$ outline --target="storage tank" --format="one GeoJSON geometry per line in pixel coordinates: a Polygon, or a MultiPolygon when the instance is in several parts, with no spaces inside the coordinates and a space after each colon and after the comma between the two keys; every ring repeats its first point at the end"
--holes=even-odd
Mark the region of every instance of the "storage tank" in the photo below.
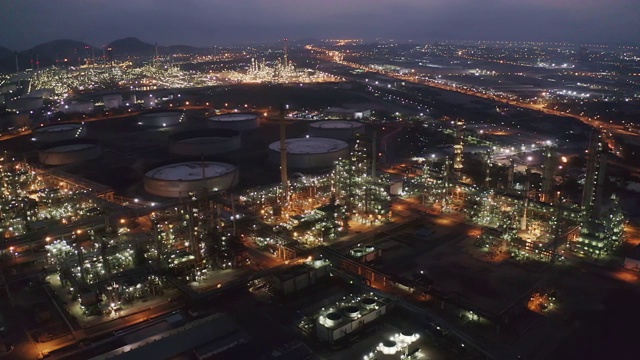
{"type": "Polygon", "coordinates": [[[7,102],[7,109],[14,111],[28,111],[35,110],[39,109],[43,107],[43,97],[22,97],[7,102]]]}
{"type": "Polygon", "coordinates": [[[376,304],[377,304],[377,300],[371,297],[364,297],[363,299],[362,297],[361,303],[364,308],[369,310],[375,308],[376,304]]]}
{"type": "Polygon", "coordinates": [[[358,134],[363,134],[365,131],[365,125],[362,123],[357,121],[339,120],[326,120],[310,123],[308,131],[310,137],[320,137],[337,139],[345,141],[348,141],[354,138],[358,134]]]}
{"type": "Polygon", "coordinates": [[[326,314],[325,326],[329,327],[333,327],[341,323],[343,317],[342,316],[339,312],[330,312],[326,314]]]}
{"type": "Polygon", "coordinates": [[[350,305],[343,308],[342,308],[344,315],[351,319],[356,319],[360,314],[360,309],[356,306],[350,305]]]}
{"type": "Polygon", "coordinates": [[[138,117],[138,124],[143,126],[150,127],[159,128],[176,125],[184,121],[185,117],[184,113],[180,111],[164,111],[162,112],[157,112],[147,113],[138,117]]]}
{"type": "Polygon", "coordinates": [[[63,106],[61,110],[66,113],[89,113],[93,111],[94,109],[94,104],[91,102],[73,102],[71,103],[63,106]]]}
{"type": "Polygon", "coordinates": [[[83,162],[98,158],[102,153],[102,149],[100,145],[97,141],[84,139],[79,140],[73,140],[64,142],[54,143],[39,150],[38,155],[40,163],[47,165],[57,166],[58,165],[65,165],[83,162]]]}
{"type": "Polygon", "coordinates": [[[123,100],[122,95],[120,94],[108,94],[110,95],[105,95],[103,96],[104,108],[107,109],[116,109],[122,106],[123,100]]]}
{"type": "Polygon", "coordinates": [[[150,95],[143,97],[143,101],[145,109],[146,108],[152,108],[156,106],[157,102],[156,98],[151,94],[150,95]]]}
{"type": "Polygon", "coordinates": [[[194,161],[190,162],[183,162],[166,165],[154,169],[147,172],[144,177],[144,189],[151,194],[164,197],[171,197],[175,198],[188,196],[189,192],[202,193],[205,188],[208,192],[224,190],[228,189],[236,185],[238,180],[238,171],[236,166],[226,163],[210,161],[194,161]]]}
{"type": "Polygon", "coordinates": [[[230,113],[226,114],[213,116],[209,118],[210,122],[210,127],[214,128],[218,128],[234,130],[239,131],[248,131],[258,129],[260,125],[259,116],[255,114],[249,113],[230,113]]]}
{"type": "MultiPolygon", "coordinates": [[[[349,153],[348,144],[342,140],[326,138],[294,138],[286,140],[287,148],[287,160],[289,168],[304,169],[319,169],[332,167],[334,162],[341,158],[346,158],[349,153]]],[[[280,165],[280,141],[269,144],[269,156],[272,163],[280,165]]]]}
{"type": "Polygon", "coordinates": [[[29,93],[24,96],[26,98],[37,98],[50,99],[54,93],[54,89],[50,89],[45,88],[41,89],[35,90],[29,93]]]}
{"type": "Polygon", "coordinates": [[[169,136],[169,150],[172,154],[192,156],[209,155],[213,155],[227,152],[239,149],[241,146],[241,141],[240,132],[234,130],[220,129],[205,129],[201,130],[196,130],[177,133],[169,136]]]}
{"type": "Polygon", "coordinates": [[[83,123],[62,123],[60,124],[56,124],[35,128],[32,132],[32,140],[39,142],[44,142],[48,143],[71,140],[84,137],[86,134],[86,128],[83,123]]]}

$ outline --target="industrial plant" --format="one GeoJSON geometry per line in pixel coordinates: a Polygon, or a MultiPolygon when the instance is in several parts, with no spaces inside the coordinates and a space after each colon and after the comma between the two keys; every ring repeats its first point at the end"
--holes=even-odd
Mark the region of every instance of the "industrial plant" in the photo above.
{"type": "MultiPolygon", "coordinates": [[[[0,89],[6,97],[1,120],[12,130],[1,136],[0,181],[1,284],[6,295],[0,318],[6,318],[7,358],[106,359],[147,358],[338,359],[492,359],[527,358],[530,353],[552,354],[564,346],[566,335],[609,300],[601,289],[625,292],[638,284],[637,234],[633,222],[635,184],[625,174],[636,171],[620,154],[632,130],[606,127],[544,111],[532,105],[503,102],[500,94],[471,94],[438,78],[459,75],[458,65],[423,65],[423,47],[376,46],[363,53],[358,41],[323,41],[323,45],[291,46],[286,39],[275,46],[226,50],[208,55],[160,54],[156,44],[151,57],[86,55],[85,63],[63,69],[54,66],[0,79],[0,89]],[[394,63],[419,64],[410,70],[384,63],[393,57],[394,63]],[[359,63],[374,55],[380,63],[359,63]],[[426,67],[436,75],[418,74],[426,67]]],[[[456,46],[437,46],[443,53],[456,46]]]]}

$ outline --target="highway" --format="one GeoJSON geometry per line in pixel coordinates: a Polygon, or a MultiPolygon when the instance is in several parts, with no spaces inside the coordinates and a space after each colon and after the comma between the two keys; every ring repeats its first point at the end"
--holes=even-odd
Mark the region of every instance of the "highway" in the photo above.
{"type": "Polygon", "coordinates": [[[381,70],[360,64],[343,60],[345,54],[335,51],[308,45],[306,49],[320,52],[325,55],[318,56],[319,58],[356,69],[377,73],[393,79],[411,82],[443,90],[451,91],[515,106],[540,112],[550,115],[572,117],[590,126],[613,133],[621,135],[625,135],[638,136],[638,134],[625,130],[624,126],[611,124],[595,119],[566,111],[560,111],[544,107],[544,105],[525,102],[510,98],[501,97],[490,93],[477,91],[464,86],[449,85],[445,83],[417,75],[403,75],[391,72],[381,70]]]}

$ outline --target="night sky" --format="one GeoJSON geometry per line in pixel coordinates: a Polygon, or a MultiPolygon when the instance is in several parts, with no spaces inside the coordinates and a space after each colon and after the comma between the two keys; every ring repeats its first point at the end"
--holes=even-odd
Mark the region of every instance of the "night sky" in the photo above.
{"type": "Polygon", "coordinates": [[[152,43],[206,46],[255,41],[275,40],[285,37],[296,39],[311,37],[322,39],[331,38],[395,39],[400,41],[475,40],[571,41],[591,44],[608,42],[625,43],[640,43],[640,0],[170,0],[0,0],[0,45],[21,51],[40,43],[56,39],[71,39],[85,41],[98,47],[114,39],[133,36],[152,43]]]}

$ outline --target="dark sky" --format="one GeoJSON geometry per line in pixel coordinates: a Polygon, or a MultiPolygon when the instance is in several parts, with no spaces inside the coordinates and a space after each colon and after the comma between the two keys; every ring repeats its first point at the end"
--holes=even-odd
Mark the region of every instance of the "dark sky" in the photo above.
{"type": "Polygon", "coordinates": [[[569,41],[593,44],[607,42],[640,43],[640,0],[169,0],[0,0],[0,45],[19,50],[27,49],[39,43],[61,38],[79,40],[98,46],[118,38],[134,36],[151,43],[156,42],[164,45],[181,44],[205,46],[238,42],[275,40],[285,37],[296,39],[307,37],[326,38],[359,38],[368,39],[383,38],[401,40],[502,40],[569,41]]]}

